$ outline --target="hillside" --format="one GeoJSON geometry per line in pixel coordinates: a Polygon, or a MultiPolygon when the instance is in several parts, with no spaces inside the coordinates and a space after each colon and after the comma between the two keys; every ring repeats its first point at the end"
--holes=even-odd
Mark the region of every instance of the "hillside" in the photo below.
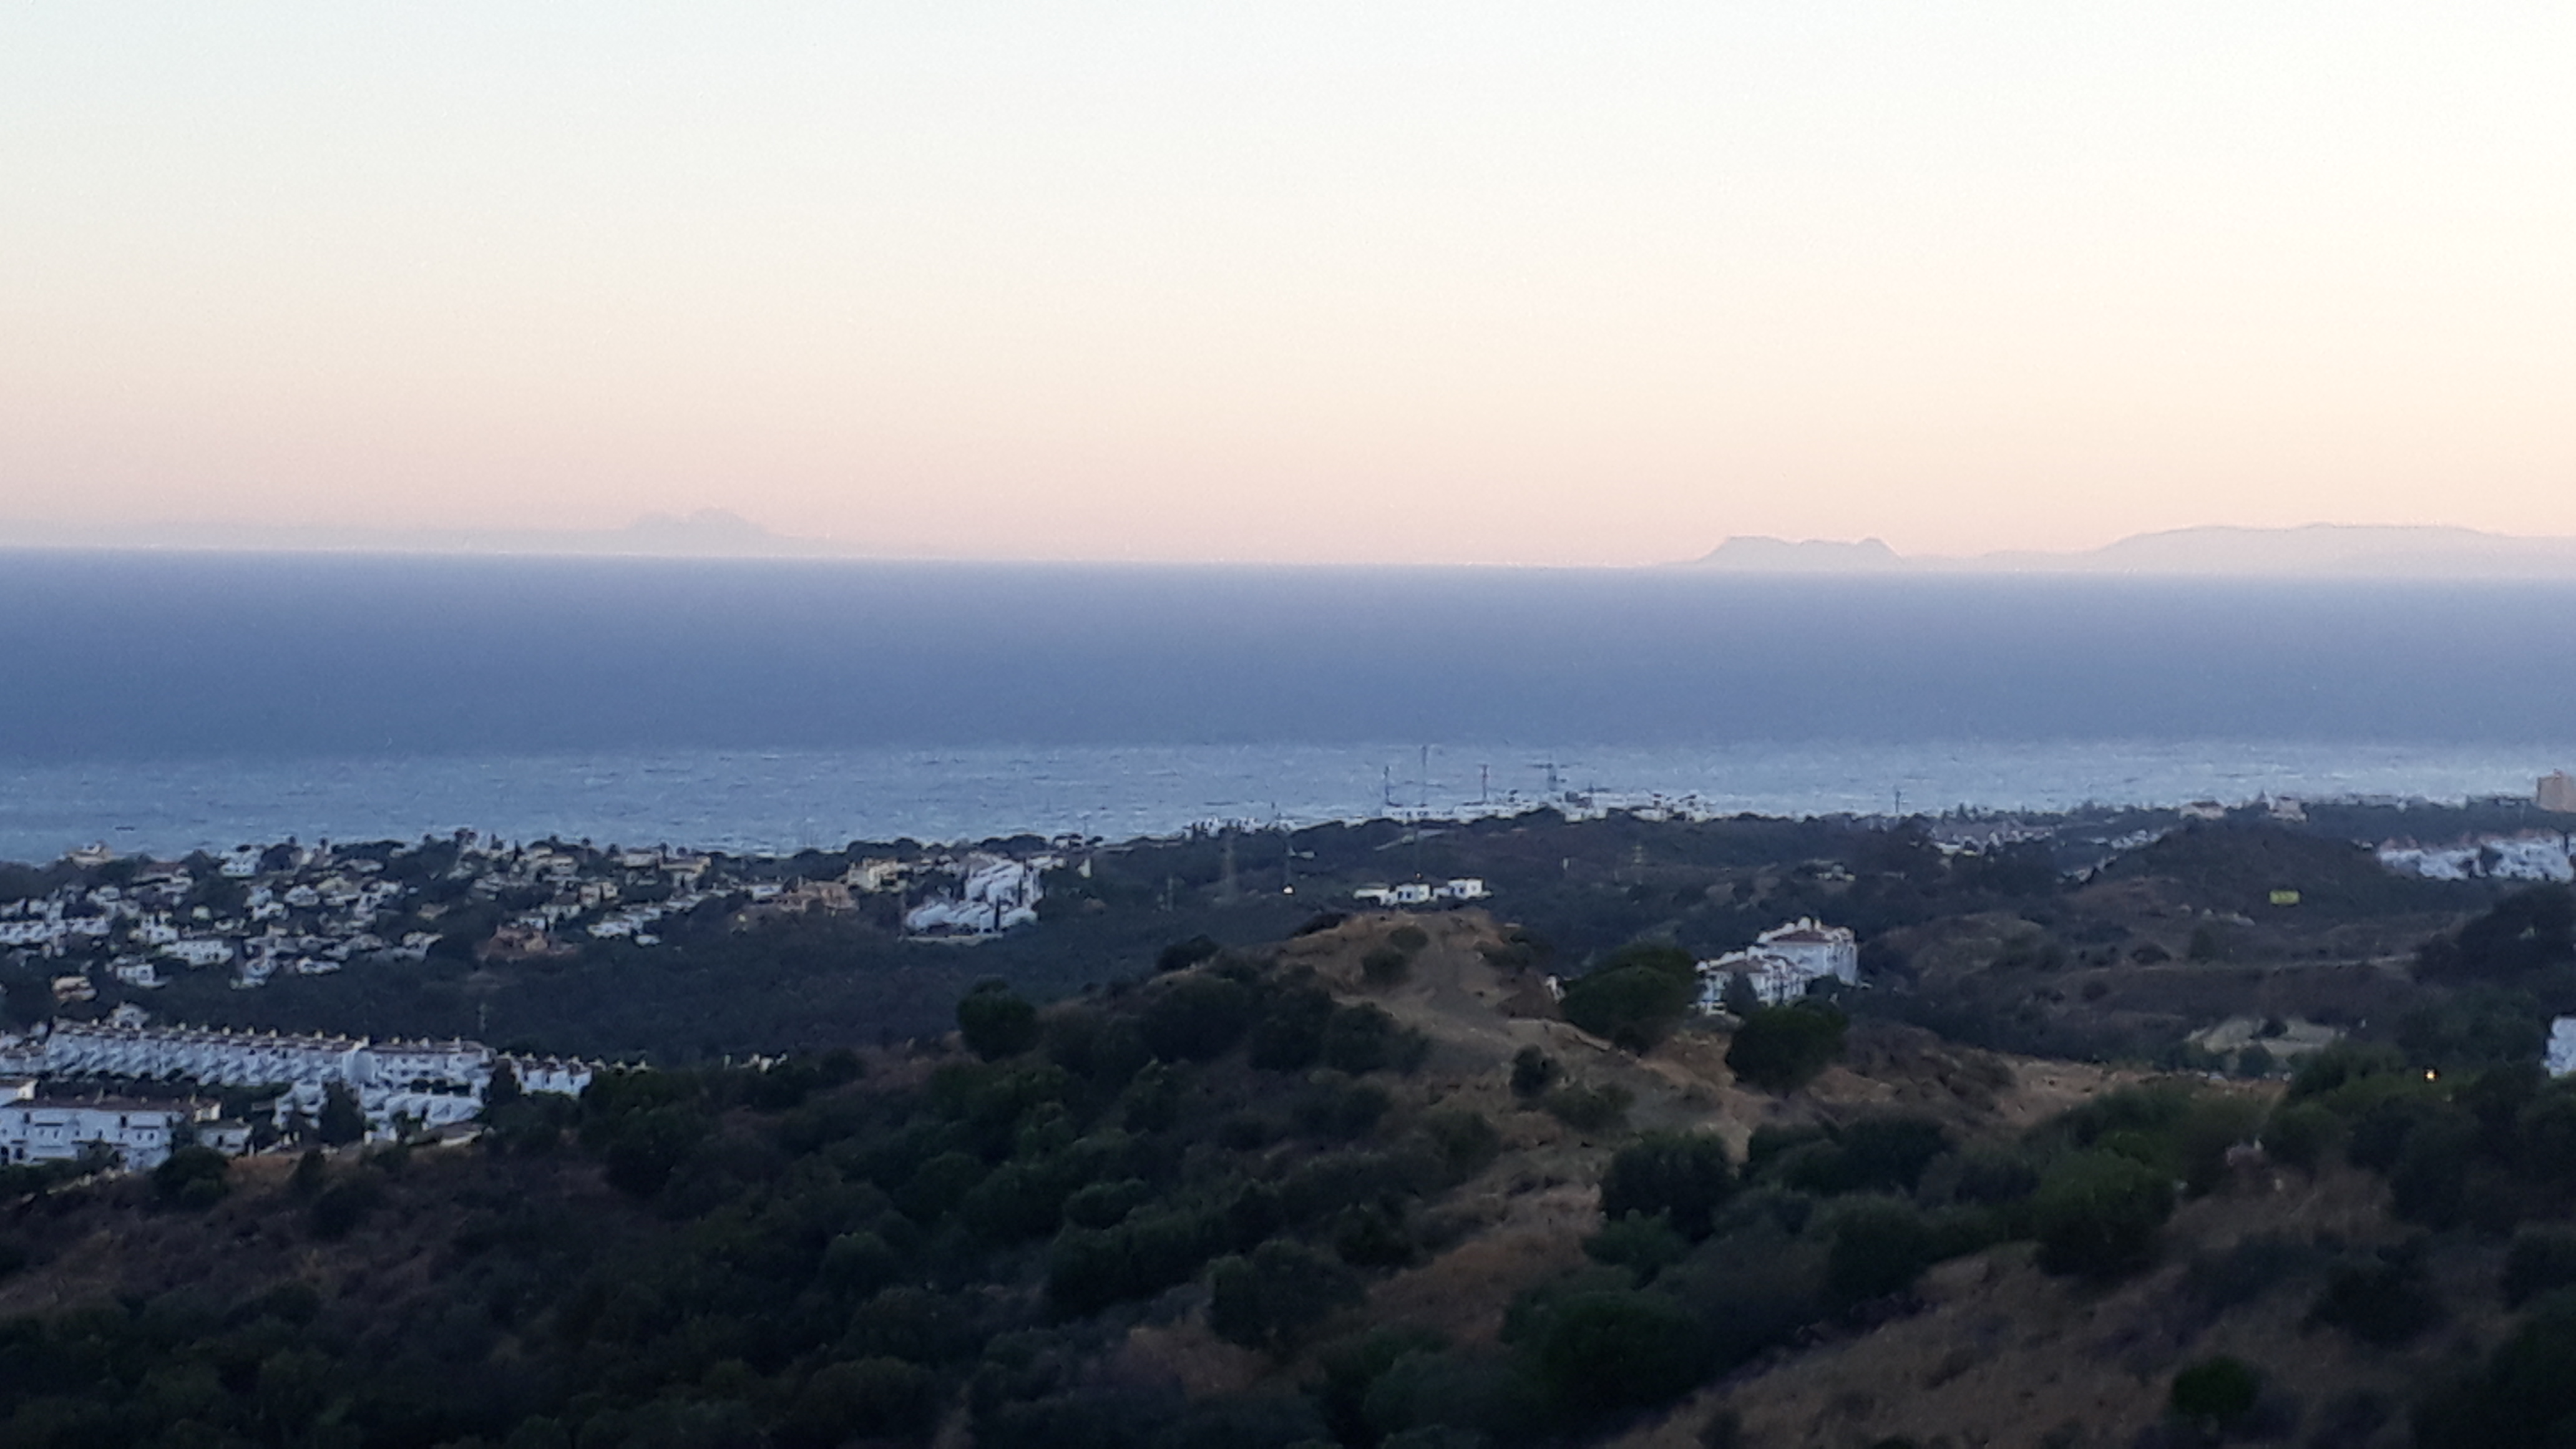
{"type": "MultiPolygon", "coordinates": [[[[1528,934],[1477,912],[1333,918],[1267,947],[1180,952],[1171,971],[1039,1011],[1000,987],[961,1001],[962,1038],[737,1069],[612,1075],[583,1100],[506,1103],[474,1143],[279,1156],[67,1184],[18,1168],[0,1238],[0,1443],[543,1445],[1351,1445],[2181,1444],[2221,1430],[2324,1445],[2404,1444],[2429,1394],[2491,1442],[2565,1412],[2479,1367],[2501,1343],[2555,1353],[2553,1286],[2576,1280],[2560,1139],[2576,1099],[2511,1068],[2445,1081],[2376,1050],[2329,1048],[2284,1089],[1990,1053],[1890,1020],[1860,1020],[1767,1087],[1738,1077],[1754,1029],[1840,1021],[1827,1007],[1777,1007],[1733,1031],[1657,1015],[1625,1049],[1564,1019],[1528,934]],[[2254,1387],[2189,1421],[2173,1416],[2176,1376],[2215,1360],[2254,1387]]],[[[1640,947],[1594,969],[1655,972],[1666,958],[1640,947]]]]}

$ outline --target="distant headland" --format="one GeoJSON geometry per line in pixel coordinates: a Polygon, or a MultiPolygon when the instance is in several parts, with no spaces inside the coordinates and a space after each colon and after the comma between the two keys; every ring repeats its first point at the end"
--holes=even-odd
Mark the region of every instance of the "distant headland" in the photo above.
{"type": "Polygon", "coordinates": [[[2134,535],[2095,549],[2069,552],[2005,551],[1971,555],[1906,557],[1876,538],[1847,542],[1736,536],[1684,567],[1753,574],[1921,574],[1938,573],[2429,579],[2576,579],[2576,537],[2506,535],[2459,527],[2316,524],[2285,528],[2202,526],[2134,535]]]}

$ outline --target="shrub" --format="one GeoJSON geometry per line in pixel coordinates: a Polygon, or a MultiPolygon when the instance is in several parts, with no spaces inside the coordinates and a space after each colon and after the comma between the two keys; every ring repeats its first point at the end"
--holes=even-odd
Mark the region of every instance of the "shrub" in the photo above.
{"type": "Polygon", "coordinates": [[[372,1175],[360,1174],[335,1183],[321,1191],[307,1210],[308,1230],[317,1238],[328,1241],[347,1237],[381,1200],[382,1190],[372,1175]]]}
{"type": "Polygon", "coordinates": [[[2526,1227],[2517,1233],[2507,1253],[2501,1277],[2501,1287],[2508,1306],[2518,1308],[2535,1297],[2576,1283],[2576,1230],[2563,1227],[2526,1227]]]}
{"type": "Polygon", "coordinates": [[[1558,1079],[1561,1071],[1556,1061],[1536,1045],[1521,1047],[1512,1061],[1509,1083],[1513,1095],[1526,1100],[1533,1100],[1542,1096],[1558,1079]]]}
{"type": "Polygon", "coordinates": [[[1361,965],[1364,980],[1373,987],[1388,987],[1401,982],[1409,972],[1411,959],[1404,951],[1392,946],[1378,946],[1363,954],[1361,965]]]}
{"type": "Polygon", "coordinates": [[[2177,1373],[2169,1390],[2169,1404],[2174,1414],[2195,1424],[2217,1430],[2241,1420],[2255,1408],[2261,1385],[2253,1369],[2233,1357],[2217,1356],[2191,1364],[2177,1373]]]}
{"type": "Polygon", "coordinates": [[[1807,1001],[1758,1010],[1737,1029],[1725,1060],[1739,1080],[1768,1091],[1786,1092],[1806,1084],[1841,1054],[1849,1019],[1837,1008],[1822,1002],[1807,1001]]]}
{"type": "Polygon", "coordinates": [[[1183,971],[1217,956],[1223,948],[1219,943],[1209,936],[1201,934],[1182,941],[1167,944],[1158,954],[1156,960],[1156,972],[1165,974],[1183,971]]]}
{"type": "Polygon", "coordinates": [[[852,1440],[909,1436],[926,1427],[936,1408],[932,1376],[925,1369],[889,1356],[828,1365],[816,1371],[796,1397],[780,1427],[781,1442],[804,1449],[822,1449],[852,1440]]]}
{"type": "Polygon", "coordinates": [[[1624,1125],[1627,1110],[1633,1103],[1633,1094],[1616,1083],[1595,1087],[1579,1083],[1568,1083],[1548,1091],[1543,1100],[1544,1107],[1562,1122],[1578,1131],[1597,1134],[1612,1131],[1624,1125]]]}
{"type": "Polygon", "coordinates": [[[1321,1073],[1323,1079],[1311,1085],[1296,1100],[1293,1110],[1299,1126],[1311,1135],[1338,1140],[1352,1140],[1368,1135],[1393,1104],[1388,1092],[1370,1083],[1336,1080],[1331,1073],[1321,1073]]]}
{"type": "Polygon", "coordinates": [[[1422,1128],[1440,1154],[1446,1174],[1451,1182],[1462,1182],[1488,1167],[1500,1154],[1501,1136],[1483,1115],[1467,1108],[1448,1107],[1434,1110],[1424,1116],[1422,1128]]]}
{"type": "Polygon", "coordinates": [[[2421,1267],[2412,1253],[2401,1252],[2336,1266],[2310,1313],[2310,1321],[2340,1327],[2363,1341],[2386,1348],[2403,1343],[2425,1330],[2438,1317],[2439,1309],[2423,1279],[2421,1267]]]}
{"type": "Polygon", "coordinates": [[[1564,1015],[1573,1024],[1635,1053],[1649,1050],[1683,1016],[1693,998],[1689,988],[1660,973],[1644,968],[1630,967],[1588,975],[1567,986],[1562,1004],[1564,1015]]]}
{"type": "Polygon", "coordinates": [[[1248,1059],[1254,1067],[1292,1072],[1312,1065],[1324,1050],[1327,1027],[1336,1010],[1330,994],[1318,987],[1306,985],[1283,990],[1275,997],[1252,1032],[1248,1047],[1248,1059]]]}
{"type": "Polygon", "coordinates": [[[1701,1326],[1674,1300],[1650,1291],[1580,1293],[1555,1303],[1536,1316],[1534,1356],[1550,1395],[1580,1416],[1662,1403],[1688,1390],[1699,1378],[1707,1356],[1701,1326]]]}
{"type": "Polygon", "coordinates": [[[1375,1005],[1363,1004],[1332,1011],[1321,1036],[1321,1055],[1326,1066],[1355,1075],[1394,1065],[1402,1046],[1403,1030],[1391,1015],[1375,1005]]]}
{"type": "Polygon", "coordinates": [[[1664,1269],[1684,1260],[1690,1252],[1690,1242],[1673,1229],[1666,1215],[1645,1216],[1634,1212],[1610,1221],[1581,1244],[1586,1254],[1598,1263],[1630,1269],[1636,1286],[1644,1286],[1664,1269]]]}
{"type": "Polygon", "coordinates": [[[1240,983],[1218,976],[1191,976],[1175,982],[1159,993],[1143,1014],[1141,1028],[1146,1045],[1164,1061],[1207,1060],[1223,1054],[1243,1037],[1257,1008],[1253,993],[1240,983]]]}
{"type": "Polygon", "coordinates": [[[2425,1449],[2489,1449],[2493,1446],[2564,1444],[2576,1427],[2576,1303],[2552,1299],[2491,1355],[2476,1376],[2438,1390],[2417,1407],[2414,1418],[2417,1443],[2425,1449]]]}
{"type": "Polygon", "coordinates": [[[1001,981],[987,981],[976,986],[957,1003],[956,1018],[965,1044],[982,1060],[992,1061],[1021,1054],[1036,1046],[1040,1032],[1037,1009],[1001,981]]]}
{"type": "Polygon", "coordinates": [[[1292,1349],[1311,1329],[1338,1308],[1357,1303],[1362,1295],[1358,1279],[1339,1262],[1293,1241],[1273,1239],[1258,1246],[1249,1257],[1231,1256],[1219,1260],[1210,1268],[1210,1327],[1219,1337],[1241,1345],[1281,1351],[1292,1349]]]}
{"type": "Polygon", "coordinates": [[[1398,927],[1391,932],[1388,939],[1393,946],[1409,955],[1425,949],[1429,943],[1429,937],[1423,929],[1417,925],[1407,924],[1398,927]]]}
{"type": "Polygon", "coordinates": [[[2260,1141],[2269,1157],[2313,1172],[2341,1134],[2341,1123],[2332,1112],[2313,1102],[2296,1102],[2278,1108],[2266,1124],[2260,1141]]]}
{"type": "Polygon", "coordinates": [[[198,1211],[211,1206],[228,1193],[229,1160],[213,1149],[192,1145],[178,1148],[151,1172],[155,1197],[163,1203],[198,1211]]]}
{"type": "Polygon", "coordinates": [[[1736,1172],[1724,1140],[1711,1133],[1654,1133],[1617,1151],[1607,1166],[1600,1187],[1600,1202],[1605,1218],[1615,1223],[1631,1215],[1664,1218],[1674,1231],[1695,1242],[1711,1234],[1715,1212],[1736,1190],[1736,1172]]]}
{"type": "Polygon", "coordinates": [[[2033,1200],[2033,1224],[2039,1244],[2039,1262],[2046,1271],[2100,1278],[2117,1277],[2153,1261],[2159,1230],[2174,1206],[2173,1186],[2168,1176],[2130,1158],[2094,1149],[2065,1158],[2044,1177],[2033,1200]]]}
{"type": "Polygon", "coordinates": [[[1827,1256],[1827,1288],[1838,1302],[1853,1304],[1904,1291],[1936,1259],[1936,1237],[1920,1212],[1907,1203],[1893,1198],[1856,1198],[1837,1205],[1830,1221],[1831,1244],[1827,1256]]]}

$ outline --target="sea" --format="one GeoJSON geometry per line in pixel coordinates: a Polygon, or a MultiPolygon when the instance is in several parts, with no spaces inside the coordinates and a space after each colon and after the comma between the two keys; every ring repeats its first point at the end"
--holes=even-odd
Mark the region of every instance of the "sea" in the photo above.
{"type": "Polygon", "coordinates": [[[2570,584],[1965,577],[1742,576],[1694,570],[1289,568],[162,552],[0,551],[0,859],[45,860],[88,842],[158,856],[267,840],[408,838],[454,830],[757,851],[1072,832],[1117,839],[1221,822],[1265,824],[1607,804],[1802,815],[2365,796],[2442,800],[2530,791],[2536,775],[2576,762],[2576,675],[2566,644],[2576,593],[2570,584]]]}

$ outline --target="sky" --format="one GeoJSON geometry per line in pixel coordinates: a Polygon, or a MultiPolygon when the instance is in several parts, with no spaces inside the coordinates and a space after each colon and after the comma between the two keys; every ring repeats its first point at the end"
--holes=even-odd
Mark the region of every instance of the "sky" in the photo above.
{"type": "Polygon", "coordinates": [[[1613,3],[987,4],[155,4],[34,1],[0,8],[0,527],[205,524],[403,529],[598,529],[709,507],[883,557],[1623,565],[1697,556],[1731,534],[1883,539],[1908,554],[2079,547],[2186,524],[2439,523],[2576,535],[2576,85],[2576,9],[2561,5],[1613,3]]]}

